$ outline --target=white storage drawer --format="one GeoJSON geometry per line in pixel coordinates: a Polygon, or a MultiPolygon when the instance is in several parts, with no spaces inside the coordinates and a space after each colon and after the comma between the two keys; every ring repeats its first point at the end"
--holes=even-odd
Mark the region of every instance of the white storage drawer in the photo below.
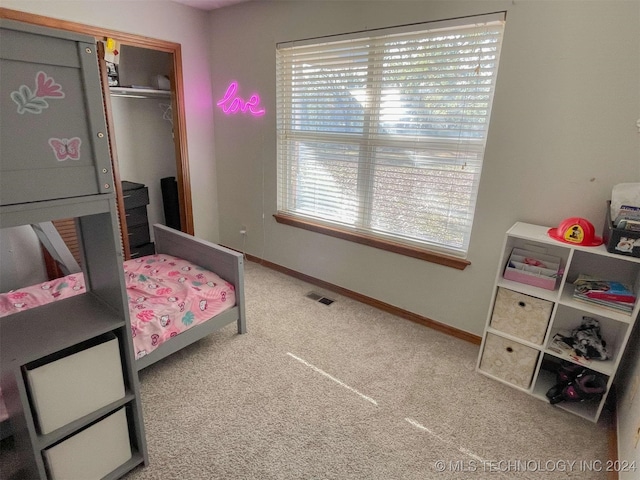
{"type": "Polygon", "coordinates": [[[509,383],[526,389],[530,387],[532,379],[538,359],[539,351],[527,346],[494,334],[488,333],[486,338],[479,369],[491,375],[501,379],[509,383]]]}
{"type": "Polygon", "coordinates": [[[125,407],[93,425],[43,452],[51,480],[99,480],[129,460],[132,456],[125,407]]]}
{"type": "Polygon", "coordinates": [[[543,342],[554,303],[503,288],[498,288],[491,320],[491,327],[530,342],[541,345],[543,342]]]}
{"type": "Polygon", "coordinates": [[[26,371],[26,376],[30,392],[34,414],[41,433],[46,434],[124,397],[125,393],[121,360],[118,340],[114,335],[110,335],[109,340],[76,353],[26,371]]]}

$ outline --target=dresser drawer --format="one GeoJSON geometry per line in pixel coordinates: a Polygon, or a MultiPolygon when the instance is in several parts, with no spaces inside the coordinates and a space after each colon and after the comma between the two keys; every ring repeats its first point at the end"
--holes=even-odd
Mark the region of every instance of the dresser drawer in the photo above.
{"type": "Polygon", "coordinates": [[[131,258],[136,258],[144,256],[151,255],[155,254],[155,245],[152,241],[151,243],[149,243],[134,247],[130,249],[130,254],[131,258]]]}
{"type": "Polygon", "coordinates": [[[143,206],[141,207],[133,208],[125,211],[125,215],[127,227],[132,227],[144,224],[148,224],[147,207],[143,206]]]}
{"type": "Polygon", "coordinates": [[[27,368],[26,376],[35,418],[41,434],[48,433],[124,397],[125,393],[119,343],[115,335],[111,334],[104,337],[104,342],[34,368],[27,368]]]}
{"type": "Polygon", "coordinates": [[[530,387],[531,382],[537,363],[539,352],[532,348],[494,334],[488,333],[485,342],[480,365],[480,370],[509,383],[526,389],[530,387]]]}
{"type": "Polygon", "coordinates": [[[149,228],[148,224],[144,224],[128,228],[128,235],[129,243],[131,248],[146,244],[150,242],[150,235],[149,228]]]}
{"type": "Polygon", "coordinates": [[[101,479],[128,461],[132,456],[126,412],[126,408],[122,408],[109,416],[43,452],[47,464],[50,480],[64,480],[79,479],[86,480],[101,479]]]}
{"type": "Polygon", "coordinates": [[[492,328],[539,345],[543,343],[554,303],[502,288],[498,288],[490,324],[492,328]]]}
{"type": "Polygon", "coordinates": [[[147,205],[149,202],[148,187],[143,187],[131,190],[124,190],[123,193],[124,208],[127,210],[147,205]]]}

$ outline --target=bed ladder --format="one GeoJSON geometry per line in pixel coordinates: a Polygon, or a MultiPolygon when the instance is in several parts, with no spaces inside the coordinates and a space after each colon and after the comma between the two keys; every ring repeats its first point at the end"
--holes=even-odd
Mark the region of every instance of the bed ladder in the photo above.
{"type": "Polygon", "coordinates": [[[74,273],[80,273],[82,270],[52,222],[49,221],[31,225],[38,238],[41,243],[47,250],[51,256],[59,265],[61,270],[65,276],[74,273]]]}

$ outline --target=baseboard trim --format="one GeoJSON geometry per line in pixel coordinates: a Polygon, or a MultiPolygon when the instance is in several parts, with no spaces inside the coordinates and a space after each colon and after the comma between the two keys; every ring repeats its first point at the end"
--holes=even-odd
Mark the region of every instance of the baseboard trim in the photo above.
{"type": "Polygon", "coordinates": [[[245,254],[246,259],[298,279],[374,307],[408,320],[474,344],[480,345],[482,338],[478,336],[436,321],[378,300],[316,278],[246,253],[245,254]]]}

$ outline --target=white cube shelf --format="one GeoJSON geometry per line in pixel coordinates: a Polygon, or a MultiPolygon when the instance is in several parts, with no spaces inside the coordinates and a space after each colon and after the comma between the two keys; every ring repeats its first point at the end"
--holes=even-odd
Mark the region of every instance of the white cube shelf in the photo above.
{"type": "Polygon", "coordinates": [[[607,251],[605,246],[587,247],[560,242],[549,237],[547,227],[518,222],[506,234],[477,365],[479,372],[548,402],[546,393],[556,383],[556,371],[563,361],[575,363],[601,376],[608,386],[602,397],[580,402],[560,402],[555,406],[594,422],[598,421],[632,330],[640,312],[640,302],[636,301],[630,313],[590,303],[579,302],[573,297],[574,282],[581,273],[633,285],[637,297],[640,291],[640,258],[616,255],[607,251]],[[558,271],[561,276],[553,290],[507,278],[510,258],[521,250],[535,252],[541,258],[558,258],[560,265],[558,271]],[[604,360],[586,359],[573,352],[570,347],[552,342],[557,333],[566,336],[583,323],[584,316],[597,320],[610,358],[604,360]]]}

